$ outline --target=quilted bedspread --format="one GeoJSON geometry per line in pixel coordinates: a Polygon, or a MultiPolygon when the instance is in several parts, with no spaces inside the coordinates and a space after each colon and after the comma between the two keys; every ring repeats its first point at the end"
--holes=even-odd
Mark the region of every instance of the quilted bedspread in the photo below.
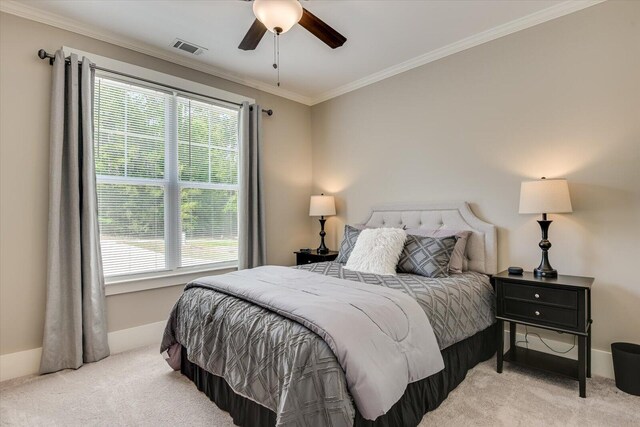
{"type": "MultiPolygon", "coordinates": [[[[278,426],[310,425],[349,426],[353,424],[355,410],[347,385],[344,372],[331,349],[318,335],[305,327],[272,311],[226,294],[203,288],[193,287],[185,291],[173,309],[164,334],[161,352],[177,344],[186,347],[189,360],[213,374],[224,378],[234,391],[276,412],[278,426]]],[[[359,273],[344,269],[342,264],[330,262],[302,266],[298,268],[329,276],[397,289],[412,296],[427,313],[441,350],[486,328],[494,322],[493,292],[486,275],[470,272],[440,279],[430,279],[414,275],[382,276],[359,273]]]]}

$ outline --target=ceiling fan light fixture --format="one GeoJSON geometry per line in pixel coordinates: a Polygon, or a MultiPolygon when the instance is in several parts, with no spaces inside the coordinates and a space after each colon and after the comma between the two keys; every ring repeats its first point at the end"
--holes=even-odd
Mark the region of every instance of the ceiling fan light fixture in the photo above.
{"type": "Polygon", "coordinates": [[[301,20],[303,9],[298,0],[253,0],[253,11],[257,19],[264,24],[269,31],[280,34],[285,33],[301,20]]]}

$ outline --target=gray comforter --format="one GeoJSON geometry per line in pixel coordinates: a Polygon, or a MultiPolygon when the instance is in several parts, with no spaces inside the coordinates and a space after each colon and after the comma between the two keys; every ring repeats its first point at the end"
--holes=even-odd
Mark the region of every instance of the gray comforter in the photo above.
{"type": "MultiPolygon", "coordinates": [[[[326,342],[308,328],[272,311],[222,292],[192,285],[182,296],[174,308],[168,323],[162,345],[162,351],[178,344],[186,347],[189,360],[211,373],[223,377],[235,392],[259,403],[277,413],[277,425],[317,425],[340,426],[353,425],[354,409],[344,371],[334,353],[326,342]]],[[[416,299],[429,318],[441,349],[488,327],[493,321],[492,291],[486,276],[475,273],[467,273],[446,279],[427,279],[411,275],[385,276],[367,275],[346,270],[338,263],[322,263],[301,267],[323,275],[352,280],[398,289],[416,299]]]]}
{"type": "Polygon", "coordinates": [[[190,283],[190,287],[203,287],[227,294],[258,305],[305,326],[317,334],[328,344],[345,373],[348,389],[363,417],[372,420],[385,413],[400,399],[408,384],[427,377],[443,369],[444,365],[429,319],[414,299],[404,293],[389,289],[285,267],[266,266],[222,275],[205,277],[190,283]]]}

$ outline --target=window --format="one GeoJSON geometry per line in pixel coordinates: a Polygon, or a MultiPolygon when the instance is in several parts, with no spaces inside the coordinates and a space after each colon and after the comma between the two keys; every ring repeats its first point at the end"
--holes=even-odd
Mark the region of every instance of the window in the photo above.
{"type": "Polygon", "coordinates": [[[238,178],[238,110],[222,105],[97,75],[95,83],[94,112],[94,136],[100,233],[104,273],[107,278],[181,269],[233,265],[237,262],[238,229],[237,208],[238,178]]]}

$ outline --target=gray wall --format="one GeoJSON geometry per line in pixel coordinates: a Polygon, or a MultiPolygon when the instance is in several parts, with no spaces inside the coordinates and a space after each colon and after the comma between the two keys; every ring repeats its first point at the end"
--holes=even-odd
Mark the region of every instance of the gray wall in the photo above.
{"type": "MultiPolygon", "coordinates": [[[[38,59],[35,52],[42,47],[52,51],[64,45],[116,59],[251,97],[264,106],[274,109],[273,117],[264,117],[265,190],[267,199],[267,246],[269,263],[289,265],[294,263],[292,250],[309,245],[310,225],[308,218],[308,203],[311,187],[311,157],[310,108],[301,104],[90,38],[7,14],[0,14],[0,197],[1,210],[0,269],[0,355],[40,347],[42,340],[45,293],[48,196],[48,157],[49,101],[51,70],[47,63],[38,59]]],[[[113,331],[164,320],[182,291],[180,286],[107,297],[109,330],[113,331]]]]}
{"type": "Polygon", "coordinates": [[[542,176],[568,178],[575,213],[552,216],[550,260],[560,273],[595,276],[596,280],[593,291],[594,347],[607,350],[610,343],[617,340],[640,342],[640,276],[637,271],[640,249],[640,1],[610,1],[499,39],[412,70],[312,107],[313,163],[313,189],[337,195],[339,216],[328,220],[331,247],[337,247],[341,224],[364,220],[370,206],[381,202],[467,200],[480,217],[499,226],[499,266],[519,265],[529,269],[538,265],[540,232],[534,216],[517,214],[520,182],[542,176]]]}

